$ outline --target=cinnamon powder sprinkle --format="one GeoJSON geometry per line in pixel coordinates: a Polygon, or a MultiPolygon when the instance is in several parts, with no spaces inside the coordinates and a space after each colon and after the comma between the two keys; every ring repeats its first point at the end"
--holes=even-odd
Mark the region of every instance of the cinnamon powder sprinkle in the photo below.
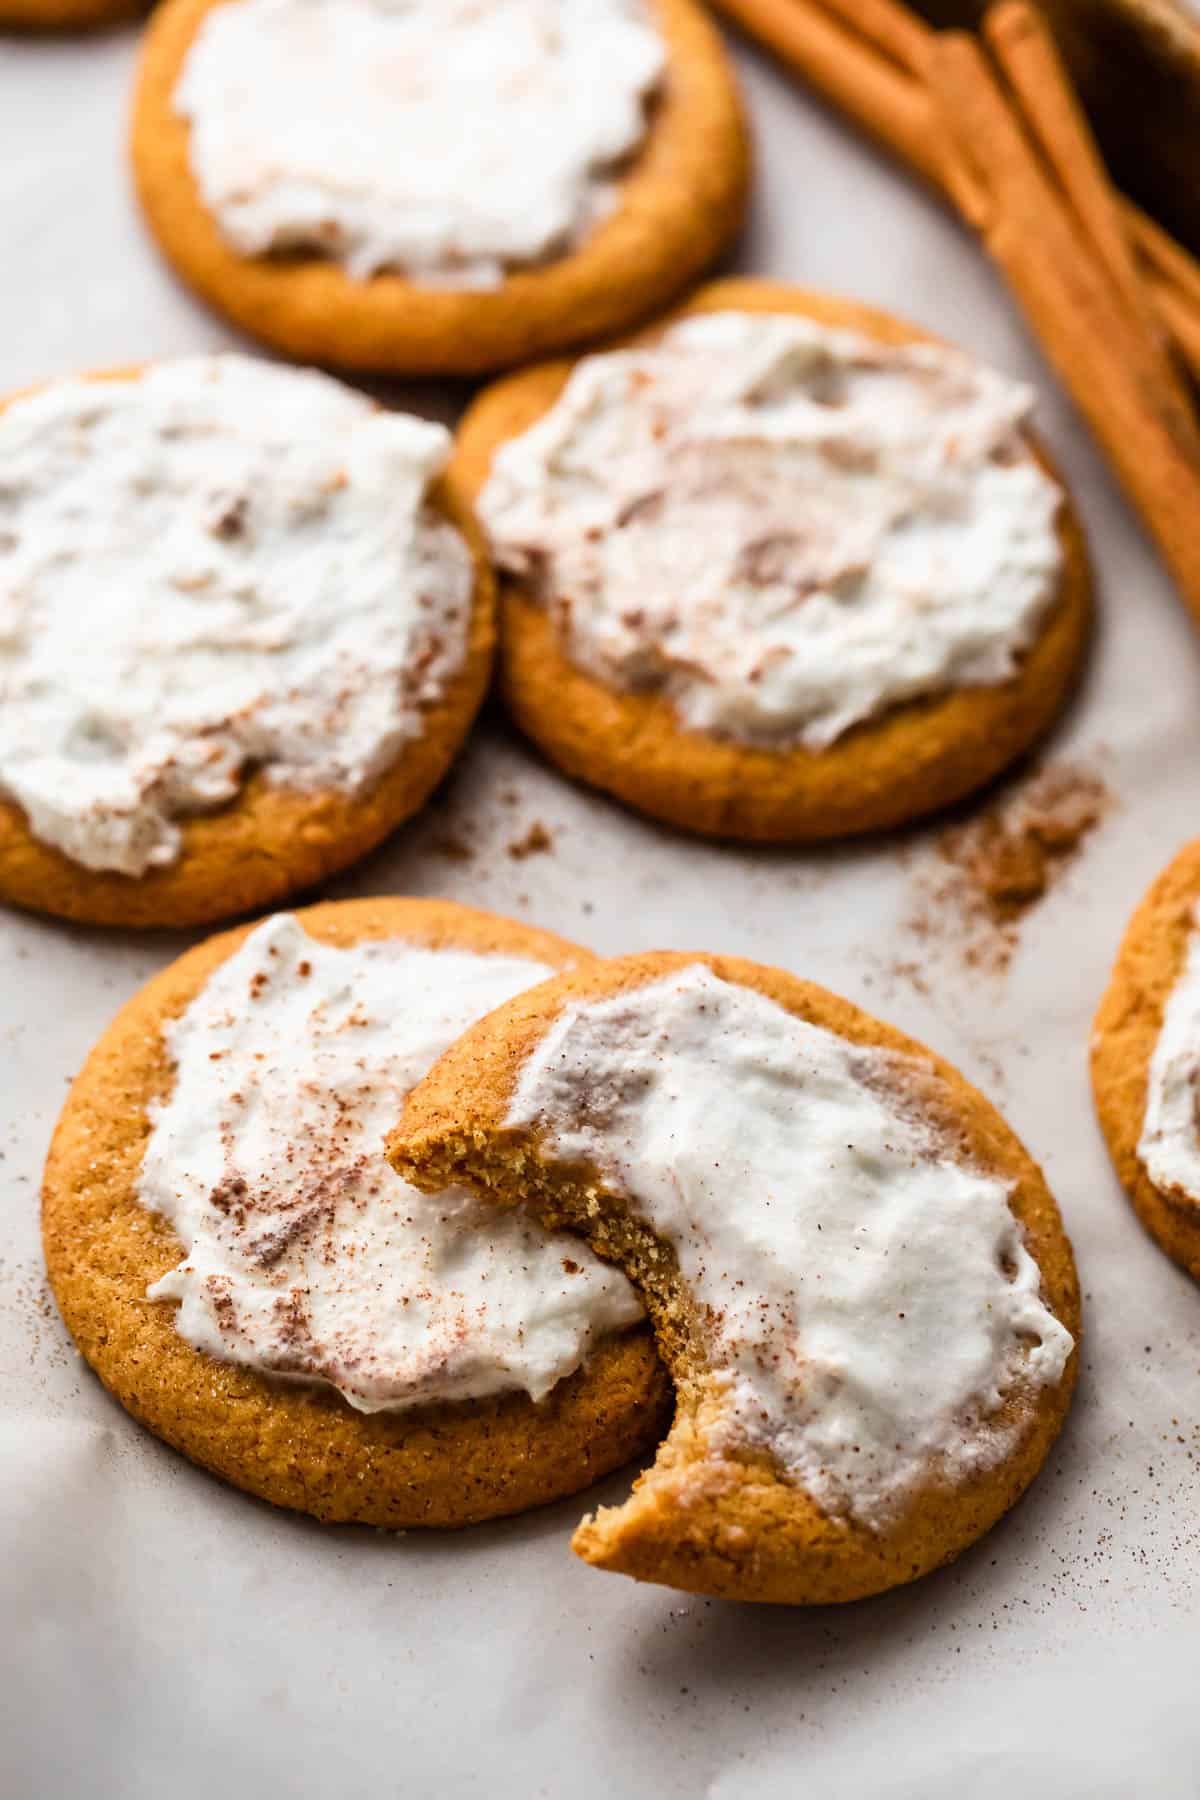
{"type": "Polygon", "coordinates": [[[908,924],[917,936],[945,935],[948,927],[966,938],[963,955],[969,965],[1002,972],[1017,946],[1020,925],[1028,912],[1042,900],[1076,858],[1088,837],[1112,806],[1112,796],[1099,776],[1077,764],[1046,765],[973,818],[945,827],[935,841],[935,860],[917,879],[921,891],[918,911],[908,924]]]}
{"type": "Polygon", "coordinates": [[[524,837],[511,841],[507,847],[507,853],[512,859],[520,861],[533,855],[547,853],[553,849],[553,836],[540,821],[535,821],[530,827],[524,837]]]}
{"type": "Polygon", "coordinates": [[[466,864],[474,862],[476,853],[474,848],[461,837],[448,831],[436,837],[430,845],[433,852],[452,862],[466,864]]]}

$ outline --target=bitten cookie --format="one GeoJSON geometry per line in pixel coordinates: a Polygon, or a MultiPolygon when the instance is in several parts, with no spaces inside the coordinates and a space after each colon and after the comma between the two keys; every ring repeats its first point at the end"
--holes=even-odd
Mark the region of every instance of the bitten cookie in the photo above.
{"type": "Polygon", "coordinates": [[[81,921],[134,926],[184,926],[249,912],[324,878],[359,858],[420,807],[456,755],[488,686],[495,631],[494,587],[481,537],[456,483],[442,474],[451,440],[442,427],[384,410],[326,376],[230,356],[179,360],[105,378],[63,379],[0,408],[0,588],[0,898],[81,921]]]}
{"type": "Polygon", "coordinates": [[[752,840],[818,840],[895,825],[948,804],[989,780],[1047,729],[1064,704],[1082,662],[1091,611],[1086,552],[1073,509],[1024,423],[1033,394],[897,320],[854,303],[765,282],[735,280],[708,287],[672,317],[619,349],[516,373],[481,395],[460,427],[454,469],[476,502],[502,572],[501,679],[516,721],[562,769],[660,820],[694,832],[752,840]]]}
{"type": "Polygon", "coordinates": [[[1090,1072],[1099,1120],[1118,1175],[1140,1219],[1164,1250],[1200,1281],[1200,947],[1200,843],[1188,844],[1152,885],[1129,923],[1093,1028],[1090,1072]]]}
{"type": "Polygon", "coordinates": [[[387,1153],[396,1167],[421,1185],[460,1180],[501,1207],[528,1201],[547,1225],[573,1228],[627,1271],[643,1293],[679,1400],[672,1430],[627,1503],[583,1521],[573,1546],[588,1563],[689,1590],[741,1599],[802,1603],[850,1600],[912,1579],[953,1558],[995,1522],[1036,1475],[1063,1421],[1075,1381],[1079,1299],[1071,1248],[1039,1171],[995,1111],[948,1064],[839,998],[780,971],[724,957],[652,954],[589,965],[505,1005],[467,1033],[412,1092],[387,1153]]]}
{"type": "Polygon", "coordinates": [[[461,1191],[426,1198],[399,1180],[383,1160],[382,1135],[400,1096],[469,1022],[522,988],[588,956],[546,933],[447,903],[389,898],[319,906],[210,939],[163,972],[120,1012],[76,1079],[54,1135],[43,1185],[43,1234],[50,1281],[71,1334],[107,1387],[136,1418],[193,1460],[259,1497],[327,1519],[396,1527],[460,1525],[529,1507],[579,1489],[651,1444],[664,1423],[668,1386],[632,1287],[575,1241],[487,1211],[461,1191]]]}
{"type": "Polygon", "coordinates": [[[352,368],[416,373],[489,371],[622,329],[666,304],[716,258],[740,225],[748,184],[749,142],[735,81],[718,32],[695,0],[598,0],[584,7],[553,0],[412,0],[401,8],[364,0],[164,0],[148,28],[134,102],[131,156],[147,222],[176,271],[204,298],[243,329],[295,357],[352,368]]]}

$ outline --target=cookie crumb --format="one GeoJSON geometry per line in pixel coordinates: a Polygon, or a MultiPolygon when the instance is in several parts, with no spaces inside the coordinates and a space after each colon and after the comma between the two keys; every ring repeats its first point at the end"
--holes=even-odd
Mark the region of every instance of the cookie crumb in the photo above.
{"type": "Polygon", "coordinates": [[[476,853],[473,847],[460,837],[452,833],[445,833],[433,839],[430,846],[433,852],[449,861],[461,864],[468,864],[475,860],[476,853]]]}
{"type": "Polygon", "coordinates": [[[535,821],[522,838],[515,839],[508,844],[507,851],[510,858],[521,861],[533,855],[547,853],[552,850],[554,841],[551,832],[539,821],[535,821]]]}

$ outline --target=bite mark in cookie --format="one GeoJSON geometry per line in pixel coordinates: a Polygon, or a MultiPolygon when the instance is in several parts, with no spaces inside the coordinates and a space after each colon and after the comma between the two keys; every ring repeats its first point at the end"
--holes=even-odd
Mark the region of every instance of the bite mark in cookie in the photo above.
{"type": "Polygon", "coordinates": [[[388,1153],[420,1184],[455,1175],[504,1205],[529,1195],[546,1222],[571,1225],[631,1273],[645,1294],[680,1400],[673,1430],[629,1502],[581,1525],[575,1548],[594,1564],[705,1592],[779,1601],[841,1600],[908,1580],[956,1554],[993,1522],[1033,1477],[1063,1419],[1073,1383],[1079,1305],[1070,1250],[1041,1177],[996,1115],[951,1069],[835,998],[774,971],[727,959],[660,955],[625,959],[568,977],[502,1009],[465,1037],[414,1091],[388,1153]]]}

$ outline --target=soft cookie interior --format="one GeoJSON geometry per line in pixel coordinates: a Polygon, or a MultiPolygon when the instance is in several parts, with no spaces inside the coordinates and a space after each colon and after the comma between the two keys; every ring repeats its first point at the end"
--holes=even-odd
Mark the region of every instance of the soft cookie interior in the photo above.
{"type": "MultiPolygon", "coordinates": [[[[964,1479],[935,1467],[883,1528],[826,1509],[764,1450],[712,1434],[721,1396],[696,1298],[670,1244],[639,1217],[630,1195],[616,1190],[594,1164],[558,1157],[536,1130],[508,1124],[509,1104],[522,1068],[560,1009],[582,994],[615,991],[700,958],[632,957],[557,980],[501,1009],[467,1034],[412,1094],[388,1150],[395,1167],[421,1187],[462,1180],[500,1205],[530,1204],[548,1226],[568,1226],[627,1271],[643,1293],[678,1397],[673,1427],[628,1501],[583,1520],[572,1543],[579,1556],[598,1566],[692,1591],[756,1600],[813,1604],[851,1599],[915,1578],[956,1555],[1012,1506],[1039,1468],[1066,1413],[1076,1369],[1073,1354],[1060,1381],[1033,1397],[1018,1388],[1006,1394],[992,1423],[1011,1433],[1008,1453],[964,1479]]],[[[944,1109],[941,1124],[971,1156],[1011,1181],[1011,1208],[1041,1273],[1043,1292],[1057,1319],[1074,1334],[1078,1325],[1078,1295],[1070,1249],[1040,1174],[994,1111],[947,1066],[933,1064],[931,1103],[944,1109]]],[[[752,980],[808,1017],[861,1043],[908,1051],[920,1048],[819,989],[732,959],[704,958],[728,979],[752,980]]]]}

